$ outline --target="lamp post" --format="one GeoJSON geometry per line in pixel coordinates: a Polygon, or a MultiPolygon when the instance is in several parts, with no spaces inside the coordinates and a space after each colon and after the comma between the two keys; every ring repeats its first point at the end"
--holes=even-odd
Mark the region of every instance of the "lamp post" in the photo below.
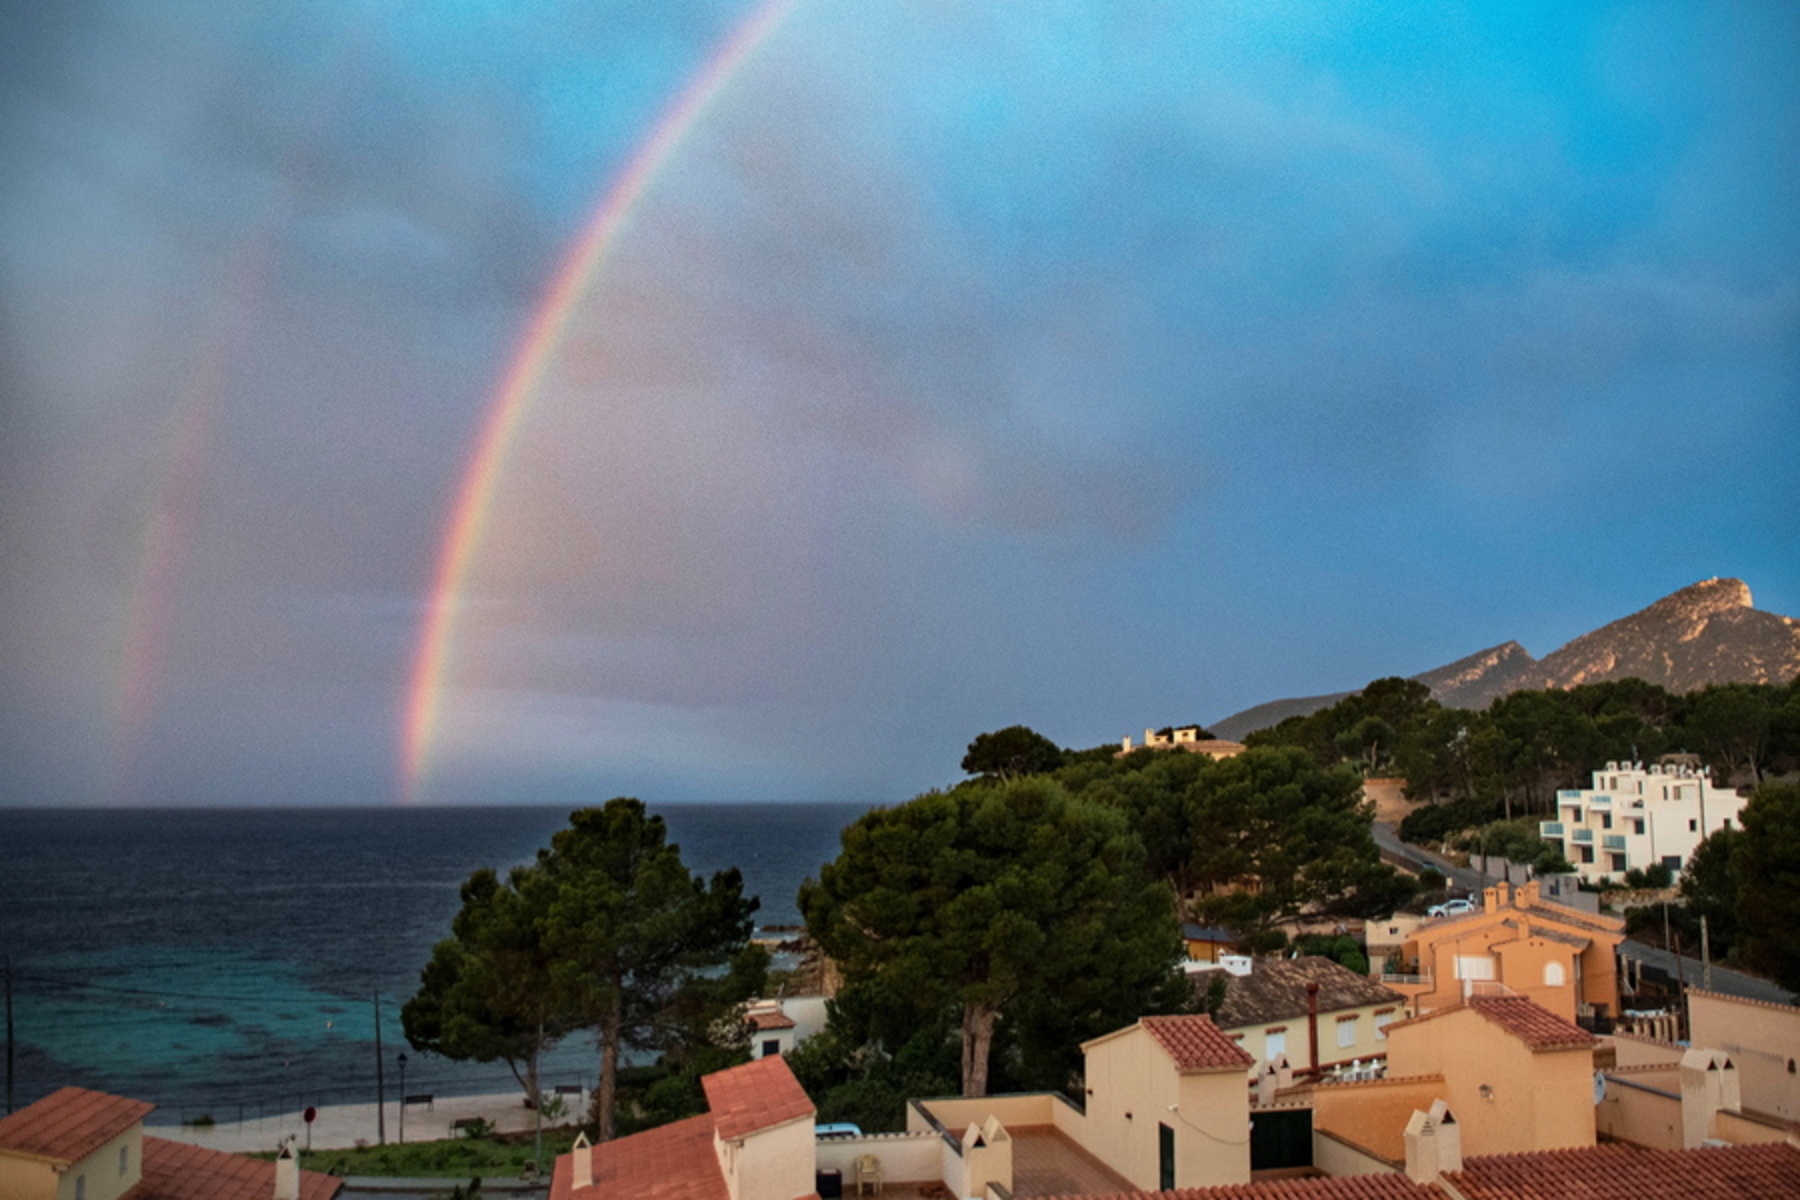
{"type": "Polygon", "coordinates": [[[400,1052],[397,1059],[400,1076],[401,1105],[399,1111],[398,1142],[404,1143],[405,1130],[404,1121],[406,1104],[405,1071],[407,1063],[407,1054],[400,1052]]]}

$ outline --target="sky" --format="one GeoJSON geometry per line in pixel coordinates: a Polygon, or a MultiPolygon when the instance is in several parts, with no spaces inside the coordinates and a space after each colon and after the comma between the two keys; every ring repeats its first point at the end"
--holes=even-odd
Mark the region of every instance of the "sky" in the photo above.
{"type": "Polygon", "coordinates": [[[1365,4],[962,0],[341,0],[24,0],[0,43],[0,751],[0,805],[391,804],[897,800],[952,781],[973,735],[1020,722],[1073,747],[1431,668],[1511,639],[1538,655],[1702,578],[1742,577],[1762,609],[1800,617],[1800,8],[1779,2],[1365,4]]]}

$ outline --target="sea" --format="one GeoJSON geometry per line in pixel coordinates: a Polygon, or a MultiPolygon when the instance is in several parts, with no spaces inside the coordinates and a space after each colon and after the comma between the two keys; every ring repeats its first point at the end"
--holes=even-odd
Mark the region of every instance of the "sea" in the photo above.
{"type": "MultiPolygon", "coordinates": [[[[465,1095],[516,1089],[506,1064],[461,1063],[418,1051],[405,1043],[399,1014],[436,942],[448,937],[462,882],[477,868],[526,864],[568,820],[567,808],[0,809],[0,951],[9,977],[7,1095],[19,1107],[70,1083],[154,1102],[151,1124],[252,1119],[315,1105],[373,1102],[377,1094],[465,1095]]],[[[736,866],[759,903],[759,932],[798,927],[797,890],[838,852],[839,836],[870,804],[654,804],[689,869],[705,875],[736,866]]],[[[544,1084],[592,1086],[599,1061],[592,1036],[574,1035],[547,1059],[544,1084]]]]}

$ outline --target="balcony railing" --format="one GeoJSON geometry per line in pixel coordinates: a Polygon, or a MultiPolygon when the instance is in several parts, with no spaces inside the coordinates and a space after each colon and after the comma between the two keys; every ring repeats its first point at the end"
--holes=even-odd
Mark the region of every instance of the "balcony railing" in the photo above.
{"type": "Polygon", "coordinates": [[[1594,832],[1590,829],[1576,829],[1572,831],[1571,837],[1574,842],[1591,844],[1594,840],[1594,832]]]}
{"type": "Polygon", "coordinates": [[[1566,801],[1579,801],[1582,793],[1578,790],[1563,789],[1558,791],[1557,796],[1559,800],[1566,801]]]}
{"type": "Polygon", "coordinates": [[[1602,838],[1603,849],[1610,851],[1623,851],[1627,849],[1626,838],[1622,835],[1607,834],[1602,838]]]}
{"type": "Polygon", "coordinates": [[[1417,986],[1431,987],[1433,980],[1433,975],[1429,973],[1415,974],[1388,973],[1384,972],[1381,976],[1381,983],[1388,985],[1417,986]]]}
{"type": "Polygon", "coordinates": [[[1560,838],[1564,836],[1564,823],[1559,821],[1540,821],[1540,836],[1547,838],[1560,838]]]}
{"type": "Polygon", "coordinates": [[[1612,797],[1607,794],[1600,794],[1596,793],[1587,799],[1590,806],[1597,805],[1610,805],[1612,801],[1612,797]]]}

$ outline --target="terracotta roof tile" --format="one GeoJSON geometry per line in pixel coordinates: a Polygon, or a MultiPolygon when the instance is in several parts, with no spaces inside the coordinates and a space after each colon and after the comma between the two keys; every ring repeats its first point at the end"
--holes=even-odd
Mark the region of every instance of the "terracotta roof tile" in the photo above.
{"type": "Polygon", "coordinates": [[[1140,1023],[1171,1057],[1182,1072],[1225,1069],[1246,1069],[1254,1065],[1254,1059],[1204,1015],[1174,1015],[1140,1017],[1140,1023]]]}
{"type": "Polygon", "coordinates": [[[1597,1040],[1592,1034],[1554,1014],[1526,997],[1507,996],[1503,997],[1473,997],[1467,1002],[1470,1008],[1520,1039],[1534,1051],[1594,1046],[1597,1040]]]}
{"type": "Polygon", "coordinates": [[[777,1055],[704,1076],[701,1081],[720,1137],[732,1140],[814,1113],[814,1106],[784,1060],[777,1055]]]}
{"type": "Polygon", "coordinates": [[[608,1142],[593,1148],[593,1184],[579,1189],[573,1187],[573,1153],[560,1155],[555,1162],[549,1200],[731,1200],[714,1147],[714,1119],[709,1115],[701,1115],[608,1142]]]}
{"type": "MultiPolygon", "coordinates": [[[[1222,1029],[1238,1029],[1308,1014],[1307,984],[1319,984],[1318,1010],[1324,1014],[1376,1004],[1399,1004],[1403,996],[1323,956],[1307,956],[1296,959],[1257,961],[1248,976],[1228,976],[1225,997],[1215,1020],[1222,1029]]],[[[1211,982],[1196,976],[1195,989],[1203,991],[1211,982]]]]}
{"type": "Polygon", "coordinates": [[[1525,997],[1507,996],[1503,997],[1476,997],[1464,1002],[1433,1010],[1406,1020],[1393,1022],[1386,1027],[1390,1038],[1398,1031],[1467,1010],[1476,1012],[1524,1042],[1533,1051],[1590,1048],[1598,1043],[1594,1036],[1557,1016],[1525,997]]]}
{"type": "MultiPolygon", "coordinates": [[[[142,1179],[121,1200],[258,1200],[273,1195],[276,1167],[274,1163],[146,1135],[143,1139],[142,1179]]],[[[300,1200],[330,1200],[344,1187],[343,1181],[326,1174],[304,1170],[300,1172],[300,1200]]]]}
{"type": "Polygon", "coordinates": [[[153,1104],[76,1087],[66,1087],[0,1120],[0,1149],[60,1162],[75,1162],[128,1129],[155,1108],[153,1104]]]}
{"type": "Polygon", "coordinates": [[[1081,1200],[1445,1200],[1444,1192],[1413,1182],[1400,1173],[1285,1179],[1203,1188],[1121,1193],[1101,1196],[1084,1196],[1081,1200]]]}
{"type": "Polygon", "coordinates": [[[1656,1151],[1611,1144],[1582,1149],[1468,1158],[1462,1171],[1445,1176],[1468,1200],[1643,1200],[1650,1197],[1679,1197],[1683,1200],[1770,1200],[1777,1197],[1800,1197],[1800,1149],[1780,1144],[1771,1144],[1656,1151]]]}
{"type": "Polygon", "coordinates": [[[757,1011],[747,1014],[746,1020],[757,1031],[764,1031],[796,1028],[796,1021],[781,1012],[757,1011]]]}

